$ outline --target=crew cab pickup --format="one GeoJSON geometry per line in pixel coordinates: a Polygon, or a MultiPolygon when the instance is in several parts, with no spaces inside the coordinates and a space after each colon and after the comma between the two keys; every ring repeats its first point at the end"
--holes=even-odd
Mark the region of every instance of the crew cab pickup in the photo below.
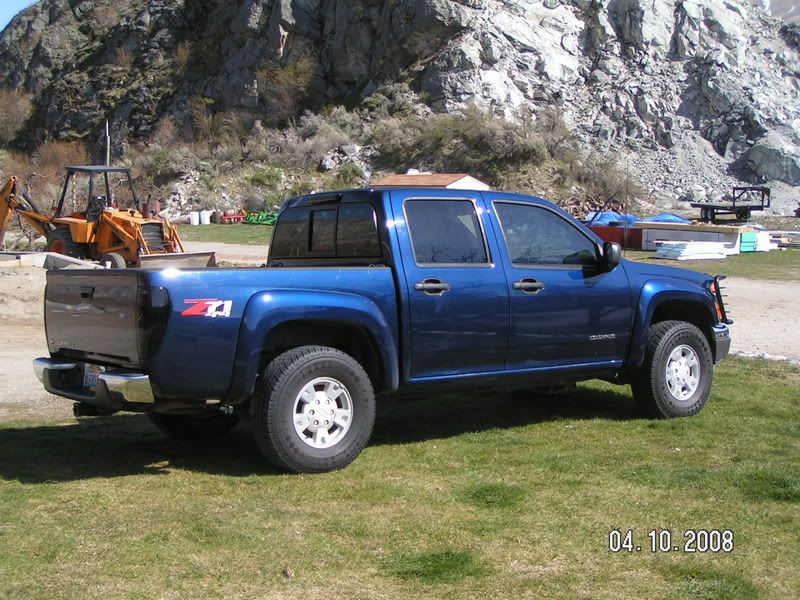
{"type": "Polygon", "coordinates": [[[278,218],[265,266],[258,268],[49,270],[45,299],[46,336],[51,356],[34,361],[35,372],[48,391],[75,401],[75,415],[104,415],[122,411],[146,412],[163,431],[183,438],[225,433],[241,419],[247,420],[264,455],[281,468],[297,472],[323,471],[348,465],[367,444],[374,424],[376,398],[424,384],[429,393],[488,380],[521,389],[572,385],[592,377],[629,385],[642,410],[658,418],[694,415],[708,400],[715,363],[729,353],[730,335],[718,278],[686,270],[622,260],[618,244],[605,243],[553,203],[513,193],[440,189],[375,188],[306,195],[287,200],[278,218]]]}

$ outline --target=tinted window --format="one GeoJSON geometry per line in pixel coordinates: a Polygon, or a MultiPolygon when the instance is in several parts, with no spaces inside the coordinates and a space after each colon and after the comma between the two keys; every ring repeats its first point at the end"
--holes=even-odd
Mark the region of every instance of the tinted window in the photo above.
{"type": "Polygon", "coordinates": [[[335,252],[336,226],[336,219],[337,209],[316,210],[311,210],[310,227],[311,232],[310,243],[310,252],[316,255],[326,255],[333,256],[335,252]]]}
{"type": "Polygon", "coordinates": [[[372,206],[368,204],[342,204],[339,209],[336,252],[338,257],[379,257],[381,253],[378,235],[376,217],[372,206]]]}
{"type": "Polygon", "coordinates": [[[484,239],[473,202],[465,200],[410,200],[405,203],[405,207],[412,244],[417,264],[456,263],[479,263],[486,264],[488,260],[484,239]]]}
{"type": "Polygon", "coordinates": [[[509,255],[513,264],[591,265],[597,263],[597,252],[595,244],[575,227],[556,213],[540,207],[530,205],[503,203],[499,202],[494,204],[504,235],[509,255]]]}
{"type": "Polygon", "coordinates": [[[306,257],[308,253],[309,209],[305,207],[286,209],[281,215],[272,239],[271,256],[281,258],[289,258],[306,257]]]}

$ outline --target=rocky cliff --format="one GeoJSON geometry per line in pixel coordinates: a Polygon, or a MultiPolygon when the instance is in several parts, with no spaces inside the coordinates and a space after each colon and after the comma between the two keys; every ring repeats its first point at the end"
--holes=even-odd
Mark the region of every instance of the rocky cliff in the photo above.
{"type": "Polygon", "coordinates": [[[406,81],[435,111],[450,111],[473,104],[509,115],[554,105],[587,147],[618,154],[625,167],[655,193],[666,197],[719,195],[735,181],[767,181],[775,187],[778,205],[785,213],[800,199],[800,28],[769,16],[761,9],[739,0],[303,0],[135,0],[123,3],[100,0],[42,0],[17,16],[0,36],[0,85],[26,89],[36,96],[36,112],[26,135],[37,141],[45,137],[93,139],[104,119],[110,118],[118,139],[148,135],[161,115],[171,112],[179,121],[187,119],[190,98],[207,97],[217,110],[236,110],[257,119],[264,108],[258,82],[258,71],[311,59],[313,66],[312,103],[353,102],[389,82],[406,81]]]}

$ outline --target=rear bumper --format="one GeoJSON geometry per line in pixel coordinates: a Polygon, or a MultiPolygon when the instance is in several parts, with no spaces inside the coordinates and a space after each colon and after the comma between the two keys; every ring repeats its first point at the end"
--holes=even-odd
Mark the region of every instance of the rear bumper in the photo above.
{"type": "Polygon", "coordinates": [[[109,371],[99,374],[96,389],[92,390],[83,387],[83,379],[84,363],[48,358],[38,358],[33,361],[34,373],[48,392],[77,401],[105,408],[122,409],[128,404],[151,404],[155,400],[148,375],[139,372],[123,371],[109,371]]]}
{"type": "Polygon", "coordinates": [[[730,350],[731,342],[730,331],[726,324],[719,324],[712,327],[714,341],[715,343],[714,353],[715,363],[718,362],[727,356],[730,350]]]}

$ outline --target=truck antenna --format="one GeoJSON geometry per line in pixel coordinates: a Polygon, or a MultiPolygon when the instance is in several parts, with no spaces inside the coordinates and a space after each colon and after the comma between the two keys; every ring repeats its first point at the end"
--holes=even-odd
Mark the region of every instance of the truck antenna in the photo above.
{"type": "Polygon", "coordinates": [[[106,153],[106,166],[110,166],[110,158],[111,154],[110,143],[111,143],[109,122],[110,121],[106,120],[105,125],[105,131],[106,153]]]}

